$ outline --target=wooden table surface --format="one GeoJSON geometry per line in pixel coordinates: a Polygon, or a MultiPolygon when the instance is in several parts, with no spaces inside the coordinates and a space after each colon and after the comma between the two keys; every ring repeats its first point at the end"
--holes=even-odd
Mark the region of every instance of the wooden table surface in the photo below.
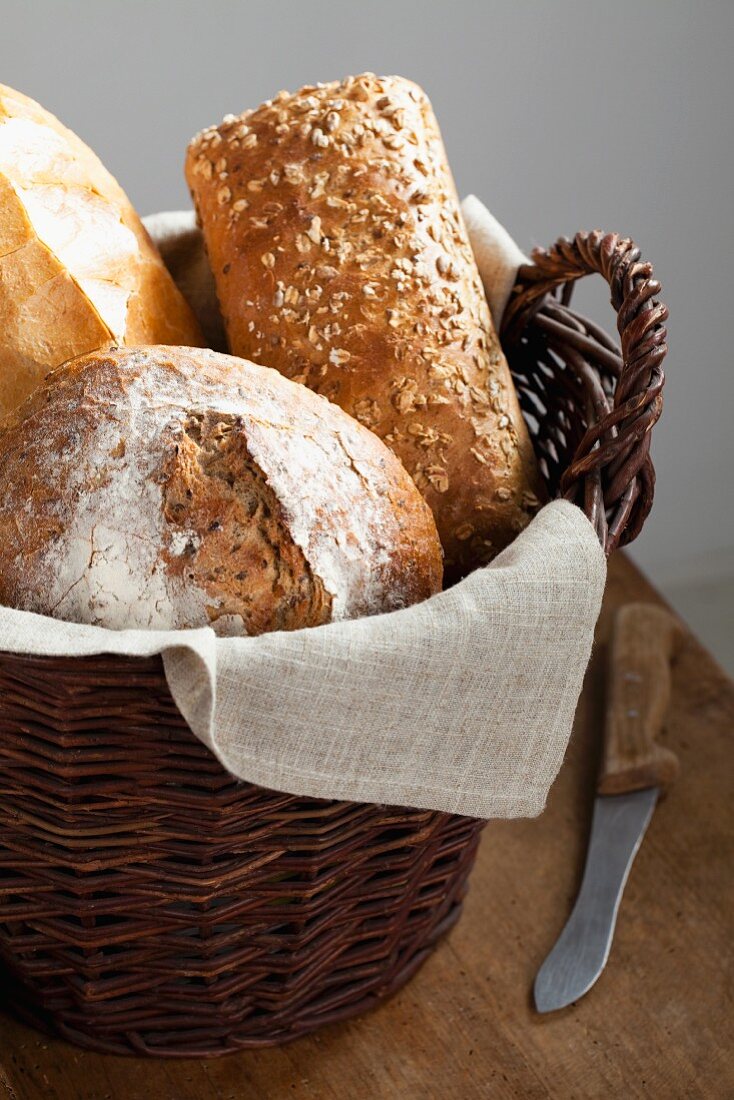
{"type": "Polygon", "coordinates": [[[613,560],[598,638],[567,759],[540,819],[491,823],[486,827],[463,919],[405,990],[370,1014],[281,1048],[246,1052],[211,1061],[148,1061],[90,1054],[41,1036],[0,1012],[0,1096],[15,1100],[274,1100],[293,1097],[308,1100],[464,1100],[551,1097],[563,1100],[623,1097],[734,1097],[734,1018],[730,962],[733,926],[732,731],[734,727],[734,686],[697,641],[688,634],[674,673],[673,701],[665,740],[680,755],[681,777],[667,800],[659,805],[630,876],[608,968],[587,996],[564,1011],[541,1018],[532,1009],[530,991],[534,975],[569,913],[582,870],[599,736],[602,662],[612,608],[633,599],[660,600],[627,559],[613,560]]]}

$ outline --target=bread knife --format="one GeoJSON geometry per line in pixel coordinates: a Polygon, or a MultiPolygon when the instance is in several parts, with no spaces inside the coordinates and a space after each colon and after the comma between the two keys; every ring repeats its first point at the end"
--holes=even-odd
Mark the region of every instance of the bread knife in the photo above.
{"type": "Polygon", "coordinates": [[[534,986],[535,1008],[542,1014],[568,1006],[586,993],[598,979],[609,957],[618,911],[627,878],[660,795],[672,784],[678,772],[677,756],[657,743],[669,703],[671,683],[670,667],[680,633],[679,625],[668,612],[652,604],[628,604],[616,613],[610,650],[603,755],[598,781],[585,868],[577,900],[561,935],[537,974],[534,986]]]}

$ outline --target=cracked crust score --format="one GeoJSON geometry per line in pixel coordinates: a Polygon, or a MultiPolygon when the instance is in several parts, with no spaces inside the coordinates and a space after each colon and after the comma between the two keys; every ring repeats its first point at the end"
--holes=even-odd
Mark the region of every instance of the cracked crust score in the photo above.
{"type": "Polygon", "coordinates": [[[328,397],[385,440],[399,456],[434,512],[446,554],[447,571],[454,576],[491,559],[531,519],[543,493],[535,459],[507,365],[491,320],[435,117],[425,93],[406,79],[367,74],[279,95],[257,108],[203,131],[189,145],[186,170],[217,287],[231,351],[274,368],[328,397]]]}
{"type": "Polygon", "coordinates": [[[174,628],[212,625],[219,634],[252,634],[303,627],[400,608],[429,596],[441,588],[441,550],[431,513],[395,456],[375,437],[327,401],[266,368],[202,349],[159,347],[95,353],[66,363],[2,425],[0,444],[0,603],[64,619],[111,627],[174,628]]]}
{"type": "Polygon", "coordinates": [[[202,344],[200,328],[124,192],[86,145],[36,102],[0,84],[0,414],[14,408],[42,382],[47,372],[73,356],[115,344],[202,344]]]}

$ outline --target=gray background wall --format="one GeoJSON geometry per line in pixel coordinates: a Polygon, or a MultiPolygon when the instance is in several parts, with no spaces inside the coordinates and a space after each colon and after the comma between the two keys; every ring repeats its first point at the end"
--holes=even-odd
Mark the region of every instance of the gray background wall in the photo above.
{"type": "MultiPolygon", "coordinates": [[[[732,268],[734,237],[731,196],[734,177],[734,3],[667,0],[454,0],[450,3],[407,0],[148,1],[2,0],[0,19],[0,80],[35,97],[87,140],[122,183],[141,213],[189,205],[181,168],[186,142],[197,129],[287,88],[367,70],[411,76],[426,88],[437,111],[460,192],[476,191],[524,247],[551,242],[559,234],[597,226],[631,234],[655,263],[671,313],[666,406],[653,449],[659,475],[656,509],[634,553],[663,584],[692,573],[734,573],[734,531],[731,484],[734,401],[732,268]]],[[[601,283],[584,294],[584,306],[608,324],[611,318],[601,283]]]]}

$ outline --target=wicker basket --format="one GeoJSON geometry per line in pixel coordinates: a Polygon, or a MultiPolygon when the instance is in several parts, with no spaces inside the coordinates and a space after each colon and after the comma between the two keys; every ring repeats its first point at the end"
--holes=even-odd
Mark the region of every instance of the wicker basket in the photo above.
{"type": "MultiPolygon", "coordinates": [[[[443,813],[288,796],[232,779],[188,729],[170,697],[159,658],[40,659],[0,654],[0,957],[8,1006],[31,1022],[88,1048],[122,1054],[209,1056],[258,1045],[279,1043],[371,1007],[403,985],[458,916],[483,823],[443,813]]],[[[638,535],[651,506],[654,478],[649,452],[650,431],[661,410],[666,309],[654,299],[660,288],[632,242],[596,232],[561,241],[521,270],[507,311],[502,337],[548,485],[586,510],[608,552],[638,535]],[[618,319],[622,356],[604,332],[568,309],[572,281],[594,271],[607,278],[618,319]]]]}

